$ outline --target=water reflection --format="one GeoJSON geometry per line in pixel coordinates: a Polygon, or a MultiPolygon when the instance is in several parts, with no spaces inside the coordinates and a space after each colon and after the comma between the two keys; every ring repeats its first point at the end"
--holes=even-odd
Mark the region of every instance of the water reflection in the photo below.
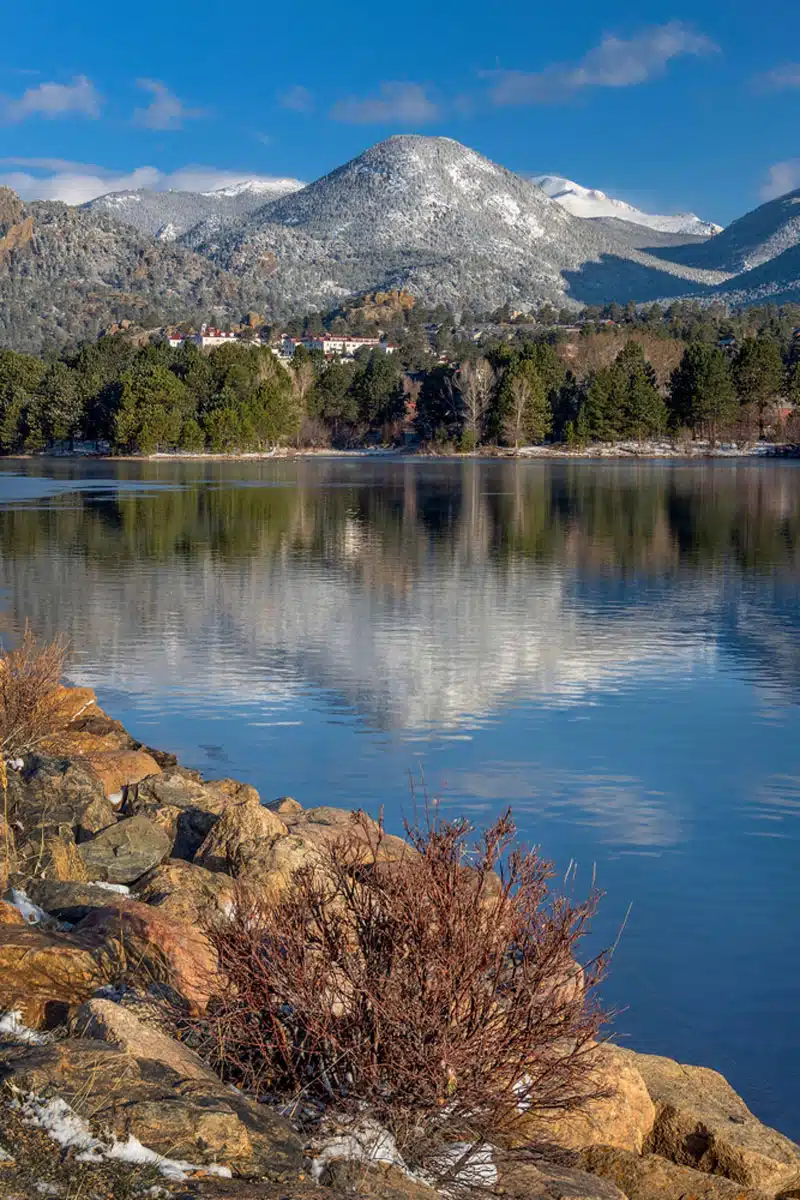
{"type": "Polygon", "coordinates": [[[800,967],[784,949],[796,942],[800,887],[796,863],[800,810],[800,571],[800,464],[740,462],[702,465],[321,460],[241,464],[1,464],[0,469],[0,576],[4,623],[13,636],[27,616],[44,633],[65,631],[73,641],[73,677],[97,687],[104,704],[149,743],[168,747],[209,774],[235,774],[269,795],[293,793],[306,803],[361,804],[399,828],[411,771],[448,809],[484,820],[511,803],[526,839],[540,842],[559,862],[596,863],[610,898],[598,934],[612,942],[630,901],[635,905],[609,986],[635,1046],[722,1068],[763,1116],[800,1135],[800,1105],[788,1081],[800,1071],[794,1016],[800,1000],[800,967]]]}

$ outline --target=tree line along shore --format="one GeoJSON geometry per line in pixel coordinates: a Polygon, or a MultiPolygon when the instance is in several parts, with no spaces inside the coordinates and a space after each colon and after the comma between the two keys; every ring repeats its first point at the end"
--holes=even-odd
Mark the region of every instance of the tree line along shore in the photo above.
{"type": "MultiPolygon", "coordinates": [[[[352,359],[330,358],[299,345],[291,359],[281,362],[268,342],[238,340],[205,353],[189,342],[172,349],[161,332],[148,337],[121,330],[58,358],[43,359],[9,350],[0,350],[0,451],[10,455],[89,445],[113,454],[192,453],[263,453],[281,447],[312,449],[414,446],[435,451],[472,452],[479,448],[566,447],[573,451],[619,442],[783,442],[800,442],[800,338],[794,309],[752,310],[734,317],[674,305],[671,310],[625,311],[574,327],[521,326],[494,320],[475,331],[439,322],[425,339],[418,324],[395,333],[397,353],[363,349],[352,359]]],[[[316,328],[320,318],[306,319],[307,327],[316,328]]]]}

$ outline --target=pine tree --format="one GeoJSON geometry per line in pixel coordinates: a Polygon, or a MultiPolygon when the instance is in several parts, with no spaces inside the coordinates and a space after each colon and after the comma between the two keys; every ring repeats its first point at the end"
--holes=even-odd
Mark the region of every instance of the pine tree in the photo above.
{"type": "Polygon", "coordinates": [[[757,411],[760,437],[764,436],[766,408],[783,391],[784,379],[783,361],[778,345],[768,337],[757,337],[744,340],[734,362],[734,377],[741,404],[754,404],[757,411]]]}
{"type": "Polygon", "coordinates": [[[673,422],[676,426],[686,426],[694,432],[704,434],[715,443],[722,428],[737,416],[738,402],[730,365],[722,350],[700,342],[688,346],[680,363],[673,373],[670,394],[670,406],[673,422]]]}
{"type": "Polygon", "coordinates": [[[505,440],[517,448],[521,442],[542,442],[552,430],[552,412],[548,399],[544,381],[535,363],[531,360],[522,359],[506,372],[500,392],[500,403],[502,415],[502,430],[505,440]]]}

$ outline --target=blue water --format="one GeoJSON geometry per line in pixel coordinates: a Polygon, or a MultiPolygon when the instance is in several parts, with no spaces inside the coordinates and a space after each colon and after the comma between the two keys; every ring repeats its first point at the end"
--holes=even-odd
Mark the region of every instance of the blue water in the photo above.
{"type": "Polygon", "coordinates": [[[381,810],[396,831],[411,808],[410,778],[450,812],[484,823],[511,804],[523,838],[538,844],[562,871],[576,859],[579,885],[589,886],[593,869],[606,895],[594,932],[596,944],[611,944],[626,923],[603,994],[626,1044],[721,1069],[761,1118],[800,1138],[799,931],[800,921],[800,463],[660,464],[316,460],[254,463],[0,463],[0,623],[13,639],[27,616],[41,632],[65,631],[72,641],[71,677],[96,688],[102,704],[144,742],[174,751],[210,776],[233,775],[256,785],[265,798],[291,793],[306,805],[325,803],[381,810]]]}

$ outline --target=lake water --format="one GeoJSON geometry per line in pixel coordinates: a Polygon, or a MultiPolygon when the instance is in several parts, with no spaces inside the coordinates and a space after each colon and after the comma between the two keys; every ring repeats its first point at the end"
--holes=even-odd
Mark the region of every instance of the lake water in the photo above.
{"type": "Polygon", "coordinates": [[[185,764],[254,783],[265,798],[291,793],[303,803],[383,808],[393,830],[411,810],[410,776],[450,812],[485,823],[510,803],[522,833],[564,869],[573,858],[586,888],[594,866],[606,896],[594,933],[609,944],[632,906],[604,993],[627,1045],[722,1069],[762,1118],[800,1139],[800,954],[800,463],[742,461],[698,465],[318,459],[252,463],[0,463],[0,619],[12,639],[27,616],[41,633],[65,632],[72,641],[71,678],[96,688],[102,704],[144,742],[177,752],[185,764]]]}

